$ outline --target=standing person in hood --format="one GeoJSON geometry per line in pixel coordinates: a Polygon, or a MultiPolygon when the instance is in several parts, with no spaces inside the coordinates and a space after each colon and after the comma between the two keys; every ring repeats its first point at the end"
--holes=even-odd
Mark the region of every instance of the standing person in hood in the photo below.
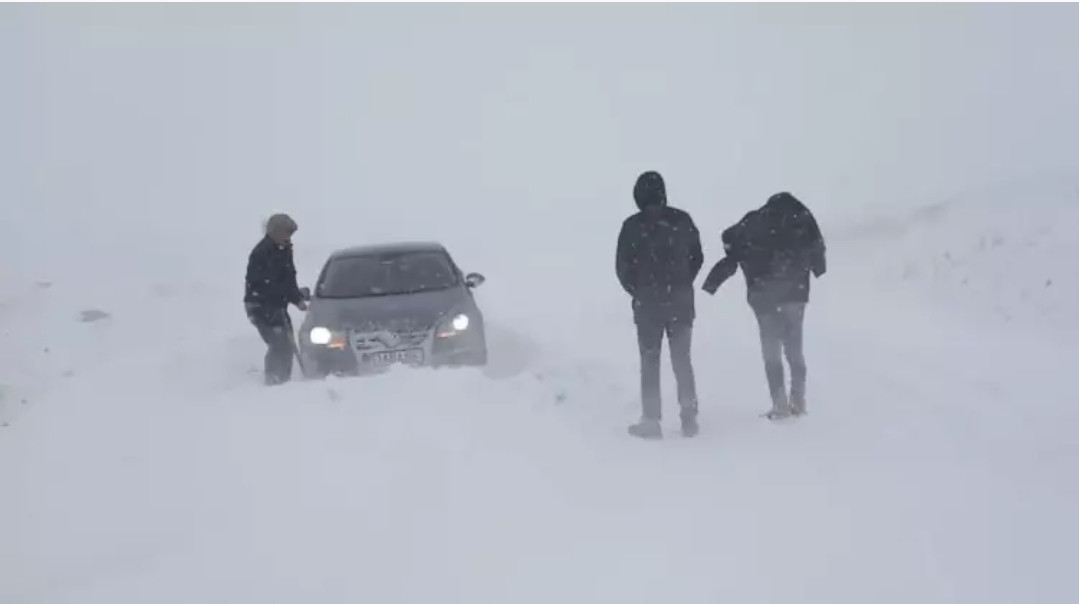
{"type": "Polygon", "coordinates": [[[267,220],[265,237],[255,245],[249,256],[246,274],[244,303],[247,315],[268,347],[264,362],[265,381],[268,385],[279,384],[291,380],[293,356],[293,335],[291,321],[287,311],[288,304],[293,304],[303,311],[307,306],[304,295],[297,283],[291,239],[297,228],[295,221],[286,214],[275,214],[267,220]]]}
{"type": "Polygon", "coordinates": [[[698,431],[698,402],[691,356],[692,328],[695,317],[694,282],[703,264],[703,254],[698,230],[689,214],[667,204],[664,180],[659,173],[649,171],[639,176],[632,193],[639,210],[624,221],[617,241],[616,272],[622,288],[630,295],[639,344],[642,415],[640,422],[629,427],[630,434],[646,438],[661,438],[660,361],[664,334],[669,341],[671,361],[676,379],[683,435],[694,436],[698,431]]]}
{"type": "Polygon", "coordinates": [[[724,231],[722,235],[726,256],[713,267],[706,278],[703,289],[711,295],[740,267],[746,279],[748,301],[758,322],[765,371],[773,407],[764,415],[770,419],[778,419],[806,413],[806,365],[803,349],[803,321],[810,290],[810,272],[819,279],[826,271],[825,243],[815,218],[808,208],[787,191],[771,196],[764,206],[748,213],[737,223],[724,231]],[[782,357],[785,353],[790,369],[790,394],[786,390],[782,357]]]}

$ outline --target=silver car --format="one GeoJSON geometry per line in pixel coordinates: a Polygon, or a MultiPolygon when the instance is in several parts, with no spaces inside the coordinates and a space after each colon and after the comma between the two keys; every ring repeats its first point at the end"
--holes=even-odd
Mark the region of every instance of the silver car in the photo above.
{"type": "Polygon", "coordinates": [[[483,316],[472,291],[486,280],[478,273],[463,274],[442,244],[421,242],[355,247],[334,252],[323,266],[310,300],[308,311],[298,333],[298,349],[306,376],[317,378],[331,374],[348,375],[375,373],[397,364],[432,367],[447,366],[482,366],[487,364],[487,350],[483,316]]]}

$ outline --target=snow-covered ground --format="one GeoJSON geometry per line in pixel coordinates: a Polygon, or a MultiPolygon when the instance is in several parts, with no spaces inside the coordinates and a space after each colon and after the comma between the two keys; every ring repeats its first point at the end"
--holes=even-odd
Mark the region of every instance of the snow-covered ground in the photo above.
{"type": "Polygon", "coordinates": [[[84,324],[62,283],[30,287],[4,308],[5,356],[24,361],[8,388],[17,399],[23,382],[38,388],[26,407],[4,399],[11,425],[0,433],[0,578],[0,601],[16,603],[239,602],[716,602],[1071,602],[1079,593],[1069,578],[1069,552],[1079,535],[1073,512],[1079,502],[1077,421],[1070,370],[1078,348],[1016,327],[1018,318],[1035,322],[1054,309],[1060,331],[1075,303],[1048,293],[1074,291],[1076,243],[1059,235],[1078,214],[1066,198],[1048,198],[1025,209],[1050,218],[1047,227],[1016,221],[1010,208],[958,203],[945,208],[956,229],[918,218],[898,234],[835,238],[830,246],[831,271],[815,285],[808,321],[812,414],[796,424],[770,425],[756,417],[766,404],[754,329],[740,282],[702,302],[695,352],[701,382],[703,435],[691,441],[638,442],[623,432],[637,414],[635,365],[627,310],[580,305],[551,311],[609,348],[544,348],[541,323],[496,330],[493,371],[398,372],[372,379],[301,383],[266,390],[247,370],[257,365],[262,346],[253,331],[232,316],[231,296],[182,291],[132,301],[108,318],[84,324]],[[992,312],[1016,298],[1032,277],[1011,272],[1035,264],[1055,286],[993,323],[992,312]],[[1037,246],[1014,245],[1002,263],[992,244],[976,255],[982,234],[1016,242],[1042,232],[1037,246]],[[966,278],[997,282],[981,296],[931,287],[966,278]],[[935,266],[932,276],[881,262],[901,255],[914,266],[935,266]],[[149,329],[160,312],[177,318],[167,334],[149,329]],[[948,251],[963,262],[940,264],[948,251]],[[185,304],[208,312],[179,313],[185,304]]]}
{"type": "MultiPolygon", "coordinates": [[[[361,12],[327,26],[326,14],[269,12],[239,28],[240,13],[171,13],[140,9],[11,9],[0,22],[0,60],[18,84],[0,99],[9,137],[0,138],[0,281],[0,604],[323,604],[734,603],[1063,604],[1079,601],[1070,555],[1079,539],[1079,415],[1072,372],[1079,355],[1079,168],[1034,174],[1035,166],[1074,160],[1074,79],[1025,65],[1073,67],[1074,31],[1063,18],[1043,20],[1037,45],[1008,42],[1009,15],[934,24],[835,27],[828,46],[813,27],[785,29],[791,52],[764,53],[779,37],[748,13],[729,12],[720,36],[702,19],[627,11],[617,26],[602,15],[559,30],[567,39],[508,19],[502,27],[368,26],[361,12]],[[655,167],[667,174],[672,202],[693,212],[704,235],[707,269],[718,257],[718,231],[777,188],[791,188],[816,210],[829,242],[829,273],[814,283],[806,324],[810,415],[778,426],[757,417],[768,406],[756,330],[739,275],[713,297],[700,293],[694,346],[703,432],[693,441],[678,437],[671,371],[663,369],[669,439],[643,443],[624,432],[639,413],[636,345],[629,306],[613,275],[614,239],[638,171],[655,167]],[[264,347],[240,310],[241,272],[261,220],[276,208],[296,215],[300,280],[309,285],[330,249],[370,240],[436,238],[445,241],[465,269],[489,277],[477,293],[491,326],[491,367],[481,371],[396,371],[380,377],[262,387],[257,371],[264,347]],[[1042,84],[1037,112],[994,87],[1042,84]],[[918,104],[919,123],[904,121],[920,82],[937,101],[918,104]],[[900,198],[943,199],[958,187],[983,186],[925,209],[900,198]],[[1034,176],[993,185],[1003,164],[1034,176]],[[981,118],[993,123],[997,139],[977,145],[981,118]],[[715,90],[700,82],[707,73],[734,74],[715,90]],[[847,69],[865,75],[844,84],[833,77],[847,69]]],[[[465,21],[463,7],[439,15],[465,21]]]]}

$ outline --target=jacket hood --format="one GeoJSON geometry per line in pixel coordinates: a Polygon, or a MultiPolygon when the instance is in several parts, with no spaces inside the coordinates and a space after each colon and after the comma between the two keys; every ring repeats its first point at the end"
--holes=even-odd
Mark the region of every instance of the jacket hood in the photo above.
{"type": "Polygon", "coordinates": [[[296,222],[288,215],[282,213],[271,215],[266,221],[265,230],[267,236],[276,243],[281,244],[286,244],[298,229],[296,222]]]}
{"type": "Polygon", "coordinates": [[[657,172],[651,170],[640,175],[637,180],[633,192],[634,199],[638,208],[642,210],[649,207],[662,207],[667,205],[667,200],[664,181],[662,176],[657,172]]]}
{"type": "Polygon", "coordinates": [[[775,211],[792,213],[795,212],[803,211],[807,208],[797,198],[790,193],[784,191],[772,195],[767,201],[764,207],[766,211],[775,211]]]}

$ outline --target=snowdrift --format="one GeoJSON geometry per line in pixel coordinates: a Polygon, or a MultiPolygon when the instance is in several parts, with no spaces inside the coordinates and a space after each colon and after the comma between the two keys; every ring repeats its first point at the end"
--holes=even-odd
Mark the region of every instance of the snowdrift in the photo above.
{"type": "Polygon", "coordinates": [[[895,297],[936,309],[951,319],[976,329],[1016,328],[1075,343],[1079,328],[1079,237],[1079,173],[1049,174],[972,192],[907,214],[842,232],[841,241],[858,250],[858,254],[837,259],[838,270],[856,272],[866,285],[884,297],[895,297]]]}

